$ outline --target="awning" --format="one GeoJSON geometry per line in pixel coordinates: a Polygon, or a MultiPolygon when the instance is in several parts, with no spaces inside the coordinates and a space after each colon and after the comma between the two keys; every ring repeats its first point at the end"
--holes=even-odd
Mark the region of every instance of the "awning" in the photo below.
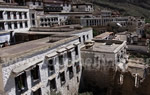
{"type": "Polygon", "coordinates": [[[60,49],[56,52],[61,53],[67,50],[64,48],[62,48],[60,49]]]}
{"type": "Polygon", "coordinates": [[[40,87],[41,89],[42,83],[41,82],[30,89],[34,92],[38,90],[40,87]]]}
{"type": "Polygon", "coordinates": [[[74,43],[74,45],[79,45],[80,43],[81,42],[78,42],[74,43]]]}
{"type": "Polygon", "coordinates": [[[49,80],[51,80],[55,78],[56,76],[56,74],[51,75],[48,79],[49,80]]]}
{"type": "Polygon", "coordinates": [[[42,60],[35,60],[37,61],[27,63],[22,65],[21,66],[14,69],[13,68],[13,73],[18,74],[32,67],[33,66],[42,62],[42,60]]]}
{"type": "Polygon", "coordinates": [[[56,56],[58,53],[54,52],[52,53],[51,53],[47,55],[45,56],[49,58],[56,56]]]}
{"type": "Polygon", "coordinates": [[[69,50],[75,47],[73,46],[75,45],[69,45],[71,46],[69,46],[65,48],[69,50]]]}

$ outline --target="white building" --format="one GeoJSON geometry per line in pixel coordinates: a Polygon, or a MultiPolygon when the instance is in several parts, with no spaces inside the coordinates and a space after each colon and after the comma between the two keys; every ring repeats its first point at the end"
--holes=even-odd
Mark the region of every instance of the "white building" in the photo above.
{"type": "MultiPolygon", "coordinates": [[[[91,28],[83,28],[73,25],[67,25],[69,26],[65,25],[67,26],[62,27],[64,26],[57,26],[56,28],[46,27],[33,28],[29,29],[32,31],[26,32],[21,32],[23,33],[18,32],[18,34],[20,34],[25,35],[23,34],[34,35],[32,34],[37,35],[53,35],[57,34],[62,35],[66,34],[69,35],[78,36],[79,38],[79,43],[80,41],[81,45],[84,45],[85,42],[92,41],[93,37],[93,29],[91,28]],[[81,29],[76,29],[76,28],[80,28],[81,29]]],[[[22,36],[20,35],[19,35],[20,37],[22,36]]]]}
{"type": "MultiPolygon", "coordinates": [[[[6,32],[4,31],[9,32],[10,32],[13,34],[9,36],[14,36],[12,35],[16,32],[19,32],[28,31],[30,27],[30,22],[29,13],[29,9],[26,7],[17,6],[5,5],[0,5],[0,32],[6,32]]],[[[9,43],[10,41],[11,40],[7,41],[9,43]]],[[[0,37],[1,39],[1,35],[0,37]]],[[[9,37],[8,39],[10,39],[9,37]]]]}
{"type": "MultiPolygon", "coordinates": [[[[45,14],[40,13],[42,14],[38,14],[35,16],[36,20],[35,19],[36,23],[36,27],[46,27],[59,26],[63,25],[70,24],[70,17],[77,17],[77,19],[75,19],[75,21],[79,19],[79,22],[76,23],[80,24],[80,18],[84,18],[82,17],[89,15],[93,15],[91,13],[81,12],[71,12],[67,13],[57,12],[50,12],[45,14]]],[[[32,20],[32,17],[31,18],[32,20]]]]}
{"type": "Polygon", "coordinates": [[[72,11],[71,10],[71,5],[68,0],[67,2],[64,0],[43,0],[44,6],[44,11],[47,12],[63,12],[64,13],[72,11]]]}
{"type": "Polygon", "coordinates": [[[74,4],[70,5],[72,6],[72,11],[75,12],[93,12],[94,11],[93,4],[89,3],[85,3],[81,4],[74,4]]]}
{"type": "Polygon", "coordinates": [[[0,70],[1,68],[0,76],[1,74],[0,83],[0,90],[2,94],[3,95],[50,95],[48,94],[53,95],[52,93],[61,93],[61,95],[73,95],[78,94],[79,85],[82,68],[81,64],[80,49],[79,41],[77,36],[57,35],[55,35],[50,37],[37,40],[16,45],[6,48],[4,48],[0,49],[0,63],[1,61],[0,70]],[[7,58],[7,60],[4,59],[7,58]]]}
{"type": "Polygon", "coordinates": [[[127,57],[126,50],[127,46],[125,40],[124,42],[120,41],[112,40],[103,40],[95,39],[94,42],[87,42],[85,46],[81,50],[81,52],[83,63],[82,63],[84,68],[87,70],[93,69],[92,68],[93,66],[94,70],[99,70],[101,69],[103,71],[109,71],[110,67],[111,68],[115,70],[119,70],[126,71],[126,65],[127,57]],[[97,67],[94,67],[95,66],[97,67]]]}
{"type": "Polygon", "coordinates": [[[101,10],[101,16],[104,17],[111,17],[112,15],[112,11],[108,10],[101,10]]]}
{"type": "Polygon", "coordinates": [[[119,25],[121,27],[123,27],[128,25],[132,25],[132,23],[129,18],[130,17],[91,17],[89,18],[81,18],[81,25],[84,26],[104,26],[109,25],[107,24],[114,22],[115,24],[116,22],[118,26],[119,25]]]}

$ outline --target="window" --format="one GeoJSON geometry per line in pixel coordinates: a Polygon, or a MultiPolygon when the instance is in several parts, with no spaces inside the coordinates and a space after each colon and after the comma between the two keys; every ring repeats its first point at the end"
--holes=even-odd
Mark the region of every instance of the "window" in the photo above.
{"type": "Polygon", "coordinates": [[[60,73],[60,79],[61,85],[62,87],[65,83],[65,73],[63,72],[64,73],[60,73]]]}
{"type": "Polygon", "coordinates": [[[120,58],[118,53],[117,58],[117,62],[120,62],[120,58]]]}
{"type": "Polygon", "coordinates": [[[45,20],[42,18],[39,20],[42,22],[45,20]]]}
{"type": "Polygon", "coordinates": [[[17,23],[18,22],[14,22],[14,29],[17,29],[18,28],[17,23]]]}
{"type": "Polygon", "coordinates": [[[85,35],[83,35],[83,42],[85,42],[85,35]]]}
{"type": "Polygon", "coordinates": [[[3,11],[0,11],[0,19],[3,19],[3,11]]]}
{"type": "Polygon", "coordinates": [[[50,80],[50,89],[52,92],[57,90],[56,83],[55,77],[53,80],[50,80]]]}
{"type": "Polygon", "coordinates": [[[55,72],[54,61],[55,60],[51,59],[48,61],[48,65],[49,75],[53,75],[55,72]]]}
{"type": "Polygon", "coordinates": [[[48,18],[48,21],[50,21],[50,18],[48,18]]]}
{"type": "Polygon", "coordinates": [[[39,66],[37,65],[36,67],[31,70],[32,83],[32,86],[34,86],[38,83],[40,82],[40,77],[39,70],[39,66]]]}
{"type": "Polygon", "coordinates": [[[4,22],[0,22],[0,30],[4,30],[4,22]]]}
{"type": "Polygon", "coordinates": [[[76,46],[75,49],[75,54],[78,55],[79,54],[78,51],[78,46],[76,46]]]}
{"type": "Polygon", "coordinates": [[[69,90],[69,85],[67,85],[67,90],[69,90]]]}
{"type": "Polygon", "coordinates": [[[26,29],[28,26],[28,22],[26,20],[25,25],[26,29]]]}
{"type": "Polygon", "coordinates": [[[44,25],[45,24],[41,24],[42,28],[44,25]]]}
{"type": "Polygon", "coordinates": [[[11,19],[11,16],[10,12],[7,12],[7,19],[11,19]]]}
{"type": "Polygon", "coordinates": [[[25,11],[24,16],[26,20],[27,18],[27,13],[25,11]]]}
{"type": "Polygon", "coordinates": [[[81,37],[79,37],[79,42],[81,42],[81,37]]]}
{"type": "Polygon", "coordinates": [[[8,25],[8,29],[12,29],[11,23],[9,21],[8,25]]]}
{"type": "Polygon", "coordinates": [[[32,19],[36,18],[35,17],[34,13],[33,15],[32,13],[32,19]]]}
{"type": "Polygon", "coordinates": [[[27,85],[26,73],[25,72],[15,78],[16,89],[16,93],[20,93],[19,94],[23,93],[28,90],[27,85]]]}
{"type": "Polygon", "coordinates": [[[39,2],[40,7],[41,6],[41,2],[39,2]]]}
{"type": "Polygon", "coordinates": [[[59,62],[60,68],[61,70],[64,66],[63,59],[63,55],[60,55],[59,58],[59,62]]]}
{"type": "Polygon", "coordinates": [[[23,25],[21,21],[20,24],[20,28],[23,28],[23,25]]]}
{"type": "Polygon", "coordinates": [[[70,50],[68,53],[67,51],[68,63],[70,63],[72,62],[72,54],[70,50]]]}
{"type": "Polygon", "coordinates": [[[32,25],[35,25],[35,20],[32,20],[32,25]]]}
{"type": "Polygon", "coordinates": [[[22,14],[23,13],[19,12],[19,19],[22,19],[22,14]]]}
{"type": "Polygon", "coordinates": [[[76,5],[76,9],[77,8],[80,6],[76,5]]]}
{"type": "Polygon", "coordinates": [[[80,66],[79,62],[77,62],[75,63],[76,69],[76,73],[79,73],[80,71],[80,66]]]}
{"type": "Polygon", "coordinates": [[[87,35],[87,39],[89,39],[89,35],[87,35]]]}
{"type": "Polygon", "coordinates": [[[77,83],[79,83],[79,77],[77,77],[77,83]]]}
{"type": "Polygon", "coordinates": [[[70,67],[68,68],[69,72],[69,78],[72,79],[74,75],[73,72],[73,67],[70,67]]]}
{"type": "Polygon", "coordinates": [[[16,12],[13,12],[13,15],[14,19],[18,19],[17,18],[16,12]]]}
{"type": "Polygon", "coordinates": [[[45,18],[45,22],[47,22],[47,18],[45,18]]]}
{"type": "Polygon", "coordinates": [[[35,2],[33,2],[33,5],[35,5],[35,2]]]}

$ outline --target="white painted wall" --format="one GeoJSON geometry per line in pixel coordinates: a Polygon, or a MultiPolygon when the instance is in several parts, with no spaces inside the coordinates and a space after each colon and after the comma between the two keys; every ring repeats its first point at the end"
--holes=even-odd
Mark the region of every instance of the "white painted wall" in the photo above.
{"type": "Polygon", "coordinates": [[[82,46],[84,43],[84,42],[89,41],[91,41],[93,38],[93,29],[91,28],[92,29],[88,29],[88,30],[84,32],[76,33],[75,33],[71,35],[76,35],[80,37],[82,46]],[[83,36],[85,36],[85,41],[83,40],[83,36]],[[87,36],[88,36],[88,37],[87,38],[87,36]]]}
{"type": "Polygon", "coordinates": [[[3,14],[3,19],[0,20],[0,22],[4,22],[5,30],[6,31],[12,31],[17,32],[28,31],[31,26],[30,23],[29,13],[29,9],[23,8],[0,8],[0,11],[4,11],[3,14]],[[19,15],[18,12],[23,12],[21,13],[26,12],[27,12],[27,18],[24,17],[24,14],[22,14],[22,19],[19,19],[19,15]],[[10,11],[11,13],[11,19],[7,19],[7,13],[5,12],[10,11]],[[12,24],[12,29],[8,29],[8,26],[6,22],[11,22],[12,24]],[[16,29],[14,29],[14,24],[13,23],[14,21],[18,23],[18,28],[16,29]],[[11,12],[17,12],[17,19],[14,19],[13,17],[13,13],[11,12]],[[23,28],[20,28],[19,23],[19,22],[23,22],[23,28]],[[27,21],[28,25],[28,27],[25,27],[25,26],[24,22],[27,21]]]}
{"type": "MultiPolygon", "coordinates": [[[[71,45],[79,41],[77,40],[75,40],[73,41],[58,47],[54,49],[49,50],[48,52],[36,55],[32,57],[26,59],[22,61],[11,64],[8,66],[3,65],[2,71],[3,77],[2,75],[3,80],[4,88],[7,94],[10,95],[16,95],[15,89],[16,90],[15,86],[15,82],[14,77],[16,77],[12,74],[12,70],[21,66],[22,65],[27,64],[31,64],[29,63],[34,62],[39,60],[43,60],[43,62],[41,63],[39,63],[41,79],[42,87],[41,86],[42,91],[42,95],[47,95],[47,93],[51,91],[50,90],[48,83],[48,70],[45,59],[45,56],[53,52],[58,50],[58,48],[60,49],[61,47],[65,47],[69,45],[71,45]]],[[[73,66],[74,70],[74,78],[71,80],[68,79],[67,64],[67,60],[65,60],[65,73],[67,78],[66,79],[66,83],[62,88],[60,85],[60,78],[58,77],[59,71],[58,64],[59,64],[57,59],[56,64],[56,75],[57,75],[56,79],[58,91],[59,92],[63,93],[61,94],[64,95],[72,95],[67,93],[69,93],[69,91],[67,89],[67,85],[69,85],[70,89],[71,90],[75,92],[71,94],[77,93],[78,87],[79,87],[79,83],[77,83],[77,78],[76,78],[78,75],[80,80],[81,72],[79,74],[75,74],[75,71],[76,72],[74,67],[73,66]]],[[[24,93],[26,94],[24,95],[31,95],[31,79],[30,72],[28,71],[26,71],[28,87],[28,91],[24,93]]],[[[78,61],[79,59],[80,65],[80,69],[81,67],[81,63],[80,50],[78,47],[79,51],[79,58],[76,60],[75,59],[74,53],[76,52],[74,52],[72,53],[73,57],[73,61],[74,61],[78,61]]],[[[58,59],[57,55],[55,58],[58,59]]],[[[82,69],[81,70],[82,72],[82,69]]]]}

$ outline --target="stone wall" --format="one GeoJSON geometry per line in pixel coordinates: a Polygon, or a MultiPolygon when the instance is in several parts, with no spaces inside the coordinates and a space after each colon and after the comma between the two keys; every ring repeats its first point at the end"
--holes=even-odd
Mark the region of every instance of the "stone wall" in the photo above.
{"type": "MultiPolygon", "coordinates": [[[[50,86],[48,80],[48,68],[46,64],[45,56],[57,50],[58,48],[58,47],[54,49],[52,49],[50,50],[45,53],[41,53],[28,58],[24,60],[20,60],[19,62],[13,63],[6,65],[4,64],[2,69],[3,77],[2,75],[3,81],[4,89],[7,94],[10,95],[16,95],[15,79],[14,79],[16,75],[13,74],[13,69],[17,68],[25,64],[30,64],[32,62],[38,62],[38,60],[44,60],[38,64],[39,66],[41,82],[42,84],[41,89],[42,95],[48,95],[49,92],[50,94],[50,86]]],[[[67,70],[67,60],[65,60],[65,69],[64,69],[66,80],[66,84],[62,86],[60,84],[60,77],[58,77],[59,73],[59,69],[58,57],[56,57],[56,77],[57,91],[61,93],[63,94],[61,95],[69,95],[74,94],[78,92],[79,82],[77,82],[77,78],[78,76],[80,80],[81,71],[77,75],[76,72],[75,65],[73,65],[74,76],[72,80],[69,79],[69,74],[67,70]],[[69,90],[67,87],[69,84],[69,90]]],[[[31,95],[32,91],[31,79],[31,75],[30,70],[25,70],[27,78],[28,89],[25,93],[25,95],[31,95]]],[[[79,41],[77,40],[75,40],[71,42],[66,44],[62,45],[62,47],[66,47],[67,45],[71,45],[79,41]]],[[[75,60],[75,53],[73,50],[73,62],[78,61],[81,63],[80,58],[80,51],[79,54],[79,59],[77,60],[75,60]]],[[[81,67],[81,64],[80,65],[81,67]]]]}

